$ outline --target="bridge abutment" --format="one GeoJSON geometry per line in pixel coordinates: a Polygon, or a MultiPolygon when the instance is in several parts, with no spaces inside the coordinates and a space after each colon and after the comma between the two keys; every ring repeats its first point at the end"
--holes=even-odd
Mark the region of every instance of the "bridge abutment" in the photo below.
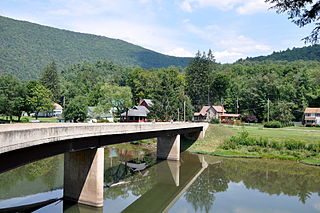
{"type": "Polygon", "coordinates": [[[104,176],[104,148],[98,148],[96,149],[89,149],[81,151],[65,153],[64,156],[64,199],[95,207],[103,207],[103,198],[104,176]]]}
{"type": "Polygon", "coordinates": [[[157,157],[158,159],[173,160],[180,160],[180,135],[178,134],[179,135],[170,136],[166,136],[158,137],[157,140],[157,157]]]}

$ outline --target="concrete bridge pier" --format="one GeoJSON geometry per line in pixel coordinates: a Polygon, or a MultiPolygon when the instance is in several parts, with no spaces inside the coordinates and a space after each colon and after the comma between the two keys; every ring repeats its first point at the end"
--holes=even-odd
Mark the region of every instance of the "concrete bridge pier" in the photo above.
{"type": "Polygon", "coordinates": [[[158,137],[157,140],[157,157],[158,159],[171,160],[180,160],[180,136],[179,134],[177,135],[170,136],[166,136],[158,137]]]}
{"type": "Polygon", "coordinates": [[[104,148],[96,148],[94,149],[89,149],[81,151],[71,152],[64,154],[64,199],[95,207],[103,207],[103,198],[104,176],[104,148]]]}

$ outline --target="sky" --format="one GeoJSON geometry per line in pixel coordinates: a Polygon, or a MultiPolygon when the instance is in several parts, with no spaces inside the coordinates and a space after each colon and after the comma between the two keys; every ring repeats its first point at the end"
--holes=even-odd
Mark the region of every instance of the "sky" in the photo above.
{"type": "Polygon", "coordinates": [[[231,63],[241,58],[272,54],[272,52],[294,47],[301,47],[306,45],[301,39],[307,36],[312,31],[312,26],[300,28],[287,19],[287,14],[278,14],[273,10],[269,9],[271,5],[266,3],[262,0],[0,0],[0,15],[15,19],[28,21],[44,25],[78,32],[94,34],[123,40],[167,55],[193,57],[198,51],[203,52],[213,51],[216,61],[222,63],[231,63]]]}

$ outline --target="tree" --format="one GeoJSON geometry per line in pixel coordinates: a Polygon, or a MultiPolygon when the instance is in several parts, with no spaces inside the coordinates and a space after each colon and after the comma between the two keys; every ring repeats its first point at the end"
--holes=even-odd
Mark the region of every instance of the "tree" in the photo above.
{"type": "Polygon", "coordinates": [[[115,113],[116,115],[120,116],[121,113],[126,112],[130,109],[129,108],[133,106],[131,89],[127,86],[121,87],[122,86],[112,85],[107,83],[101,87],[101,92],[102,96],[100,101],[99,104],[105,112],[109,112],[109,110],[115,108],[117,109],[115,113]]]}
{"type": "Polygon", "coordinates": [[[274,120],[280,121],[281,123],[286,124],[290,123],[294,117],[292,113],[292,109],[294,106],[294,104],[290,102],[280,101],[276,104],[275,104],[271,112],[271,118],[274,120]]]}
{"type": "Polygon", "coordinates": [[[52,111],[54,106],[53,105],[53,96],[50,90],[46,88],[41,84],[35,80],[31,80],[27,85],[27,103],[28,111],[30,112],[34,112],[35,114],[36,119],[38,119],[38,113],[41,111],[52,111]]]}
{"type": "Polygon", "coordinates": [[[190,98],[184,93],[184,84],[183,79],[178,75],[178,71],[173,67],[170,67],[166,69],[161,69],[156,72],[158,81],[151,87],[150,96],[153,102],[153,106],[150,109],[149,117],[154,118],[158,120],[166,121],[171,119],[176,120],[183,120],[184,101],[186,104],[186,119],[191,119],[193,112],[193,108],[191,104],[190,98]],[[179,117],[178,114],[178,108],[179,110],[179,117]]]}
{"type": "Polygon", "coordinates": [[[218,74],[213,78],[212,85],[213,86],[211,86],[215,94],[218,96],[219,100],[226,94],[228,87],[229,89],[230,83],[230,77],[228,75],[224,74],[218,74]]]}
{"type": "Polygon", "coordinates": [[[75,98],[71,99],[69,103],[63,113],[63,115],[66,121],[81,122],[82,122],[87,118],[88,108],[87,99],[83,96],[76,96],[75,98]]]}
{"type": "Polygon", "coordinates": [[[285,11],[288,15],[288,19],[293,20],[291,21],[300,27],[304,27],[306,25],[313,23],[315,23],[316,27],[312,30],[311,34],[303,39],[306,42],[317,43],[318,41],[318,36],[320,29],[319,15],[320,9],[320,1],[308,0],[265,0],[265,2],[268,2],[275,5],[270,8],[275,9],[276,9],[277,13],[285,13],[285,11]]]}
{"type": "Polygon", "coordinates": [[[10,117],[10,123],[12,123],[13,117],[13,116],[17,116],[19,122],[21,117],[22,113],[26,108],[26,93],[25,84],[21,82],[15,77],[14,77],[10,75],[6,76],[0,76],[0,113],[10,117]]]}
{"type": "Polygon", "coordinates": [[[186,86],[187,84],[186,91],[187,95],[191,98],[191,102],[195,109],[196,110],[200,110],[203,105],[208,105],[208,95],[211,83],[211,74],[213,71],[213,67],[215,60],[210,49],[207,57],[204,52],[202,56],[199,51],[196,55],[189,63],[186,69],[186,86]]]}
{"type": "Polygon", "coordinates": [[[57,67],[55,62],[53,61],[48,65],[46,66],[41,74],[40,83],[52,92],[53,97],[53,101],[58,102],[59,102],[60,96],[60,80],[57,67]]]}

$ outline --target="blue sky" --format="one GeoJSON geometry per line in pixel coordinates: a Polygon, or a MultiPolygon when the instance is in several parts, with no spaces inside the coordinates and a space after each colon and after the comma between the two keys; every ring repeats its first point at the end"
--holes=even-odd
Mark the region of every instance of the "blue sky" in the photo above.
{"type": "Polygon", "coordinates": [[[288,20],[285,14],[280,15],[268,9],[271,5],[267,4],[262,0],[0,0],[0,15],[16,19],[28,21],[44,25],[75,31],[105,36],[124,40],[164,54],[179,56],[194,56],[198,50],[203,51],[213,50],[216,60],[223,63],[230,63],[240,58],[270,54],[274,51],[283,50],[294,47],[300,47],[305,45],[301,39],[307,36],[311,31],[312,27],[299,28],[288,20]]]}

